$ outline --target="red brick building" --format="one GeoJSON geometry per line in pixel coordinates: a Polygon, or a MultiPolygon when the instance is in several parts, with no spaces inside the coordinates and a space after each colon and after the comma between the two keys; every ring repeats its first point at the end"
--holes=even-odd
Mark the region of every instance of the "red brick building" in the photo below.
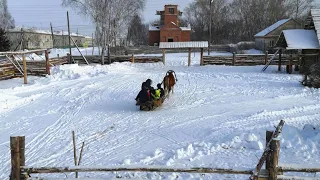
{"type": "Polygon", "coordinates": [[[150,46],[159,45],[159,42],[181,42],[190,41],[191,29],[190,25],[187,27],[180,27],[179,24],[179,18],[182,14],[182,12],[178,11],[178,5],[165,5],[165,7],[164,11],[157,11],[156,15],[160,15],[160,24],[156,25],[153,25],[149,26],[149,44],[150,46]]]}

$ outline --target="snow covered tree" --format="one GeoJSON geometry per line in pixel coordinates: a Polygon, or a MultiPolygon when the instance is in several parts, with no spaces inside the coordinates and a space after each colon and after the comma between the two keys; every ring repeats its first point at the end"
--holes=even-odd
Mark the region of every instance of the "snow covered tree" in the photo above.
{"type": "Polygon", "coordinates": [[[7,0],[0,0],[0,28],[4,29],[5,30],[10,29],[15,27],[15,23],[14,20],[11,15],[8,9],[7,2],[7,0]]]}
{"type": "Polygon", "coordinates": [[[6,31],[5,33],[4,29],[0,28],[0,52],[2,52],[9,51],[10,49],[10,43],[6,35],[6,31]]]}

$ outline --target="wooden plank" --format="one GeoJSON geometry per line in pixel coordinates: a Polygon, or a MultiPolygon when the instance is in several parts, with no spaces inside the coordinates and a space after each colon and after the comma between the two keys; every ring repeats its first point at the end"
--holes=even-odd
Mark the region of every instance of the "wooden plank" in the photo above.
{"type": "Polygon", "coordinates": [[[76,167],[38,167],[40,168],[34,167],[21,167],[23,172],[36,173],[57,173],[78,172],[111,172],[116,171],[137,172],[165,172],[196,173],[207,173],[228,174],[252,174],[252,170],[248,169],[235,170],[233,169],[208,168],[178,168],[156,167],[136,167],[132,168],[128,167],[116,167],[106,168],[100,167],[102,168],[98,168],[82,167],[78,166],[76,167]]]}

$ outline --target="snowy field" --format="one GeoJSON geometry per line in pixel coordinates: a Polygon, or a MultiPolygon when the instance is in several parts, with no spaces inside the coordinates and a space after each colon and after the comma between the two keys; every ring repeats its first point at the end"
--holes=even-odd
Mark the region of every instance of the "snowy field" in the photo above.
{"type": "MultiPolygon", "coordinates": [[[[307,88],[300,86],[301,75],[295,74],[276,73],[276,67],[269,67],[265,73],[260,72],[263,66],[247,67],[210,66],[199,67],[199,53],[193,54],[191,67],[187,67],[187,53],[167,54],[165,67],[162,63],[144,64],[116,63],[106,66],[95,65],[89,66],[66,65],[52,68],[52,76],[42,77],[29,77],[30,84],[23,85],[23,79],[14,79],[0,82],[0,167],[0,179],[7,179],[10,172],[10,159],[9,140],[12,135],[26,136],[26,165],[31,166],[73,166],[73,152],[71,131],[75,130],[78,150],[83,141],[85,142],[84,155],[81,164],[85,166],[110,166],[114,165],[141,166],[149,165],[173,167],[202,167],[246,169],[253,169],[262,153],[265,142],[265,131],[274,129],[281,119],[286,121],[281,138],[280,164],[305,163],[312,165],[320,164],[320,102],[320,90],[307,88]],[[165,74],[170,68],[176,72],[178,81],[173,92],[161,107],[151,112],[141,112],[135,105],[135,97],[139,91],[142,82],[149,78],[153,80],[153,85],[161,81],[165,74]]],[[[117,176],[127,178],[158,179],[248,179],[248,176],[236,175],[157,173],[79,173],[79,177],[113,178],[117,176]]],[[[75,177],[71,174],[52,174],[50,177],[75,177]]],[[[48,177],[47,175],[38,175],[42,177],[48,177]]]]}

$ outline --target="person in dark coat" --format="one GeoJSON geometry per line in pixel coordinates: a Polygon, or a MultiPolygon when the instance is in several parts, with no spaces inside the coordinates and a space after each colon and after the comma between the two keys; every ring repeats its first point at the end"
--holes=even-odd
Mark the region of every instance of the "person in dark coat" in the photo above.
{"type": "Polygon", "coordinates": [[[158,83],[157,85],[158,91],[159,89],[161,93],[160,97],[162,97],[166,94],[164,94],[164,89],[162,88],[160,83],[158,83]]]}
{"type": "Polygon", "coordinates": [[[149,90],[148,90],[145,82],[143,83],[142,84],[142,88],[140,92],[138,94],[135,100],[137,101],[137,105],[143,103],[150,101],[150,94],[149,90]]]}
{"type": "Polygon", "coordinates": [[[150,85],[152,84],[152,80],[151,79],[147,79],[145,83],[146,83],[147,90],[148,88],[151,92],[151,94],[154,90],[154,88],[150,85]]]}

